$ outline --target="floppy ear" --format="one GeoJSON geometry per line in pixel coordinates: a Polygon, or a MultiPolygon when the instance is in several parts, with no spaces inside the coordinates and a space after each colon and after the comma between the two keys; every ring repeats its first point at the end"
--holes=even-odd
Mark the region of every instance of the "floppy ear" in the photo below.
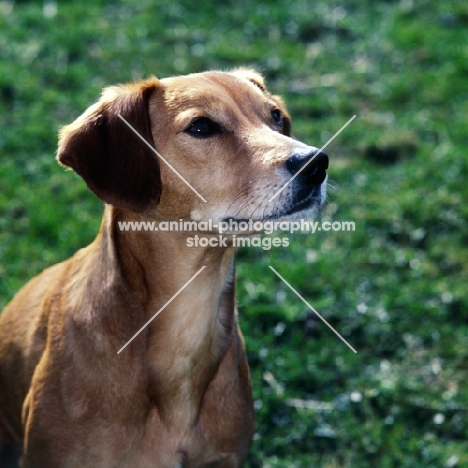
{"type": "Polygon", "coordinates": [[[281,111],[283,115],[283,134],[287,136],[291,136],[291,119],[284,103],[281,97],[272,95],[266,88],[262,75],[250,68],[239,68],[234,70],[233,69],[233,73],[238,76],[242,77],[248,80],[258,87],[262,92],[276,103],[281,111]]]}
{"type": "Polygon", "coordinates": [[[158,204],[161,192],[161,183],[158,157],[121,119],[120,115],[154,148],[148,109],[148,98],[160,85],[156,77],[139,83],[108,88],[104,92],[99,102],[90,107],[83,115],[61,130],[57,158],[59,163],[76,171],[85,181],[88,187],[104,202],[136,212],[140,212],[158,204]]]}

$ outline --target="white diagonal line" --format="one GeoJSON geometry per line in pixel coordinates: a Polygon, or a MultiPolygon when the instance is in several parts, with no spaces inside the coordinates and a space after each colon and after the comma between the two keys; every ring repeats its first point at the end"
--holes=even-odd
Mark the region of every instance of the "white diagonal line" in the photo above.
{"type": "Polygon", "coordinates": [[[137,136],[164,162],[194,193],[206,203],[208,201],[179,173],[153,146],[148,143],[130,123],[119,113],[118,116],[137,136]]]}
{"type": "Polygon", "coordinates": [[[202,266],[198,272],[175,293],[170,300],[166,302],[166,304],[157,311],[154,316],[150,318],[140,330],[134,334],[134,336],[116,353],[119,354],[149,325],[173,300],[192,282],[201,272],[207,266],[202,266]]]}
{"type": "Polygon", "coordinates": [[[288,281],[284,278],[271,266],[268,267],[289,287],[307,306],[326,324],[354,353],[358,353],[357,352],[339,333],[320,315],[302,296],[290,285],[288,281]]]}
{"type": "Polygon", "coordinates": [[[309,164],[319,155],[321,151],[323,151],[349,124],[356,118],[355,114],[351,119],[349,119],[347,123],[342,126],[341,129],[336,132],[334,136],[327,141],[310,160],[289,179],[268,201],[269,203],[274,199],[294,180],[307,166],[309,164]]]}

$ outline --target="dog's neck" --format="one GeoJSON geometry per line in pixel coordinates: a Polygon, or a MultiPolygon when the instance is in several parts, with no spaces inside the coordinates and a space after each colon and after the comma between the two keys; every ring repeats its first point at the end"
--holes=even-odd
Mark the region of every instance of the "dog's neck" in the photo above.
{"type": "MultiPolygon", "coordinates": [[[[161,418],[180,428],[194,425],[201,407],[205,390],[217,371],[237,331],[237,319],[235,315],[234,272],[234,248],[192,247],[187,246],[187,238],[194,233],[151,231],[121,231],[117,223],[122,220],[129,221],[129,213],[124,215],[114,208],[108,206],[104,215],[101,248],[108,252],[119,252],[119,258],[114,259],[132,291],[138,291],[134,301],[143,305],[144,317],[141,327],[164,307],[164,308],[142,333],[146,340],[141,339],[137,342],[146,346],[146,356],[149,375],[148,390],[150,398],[158,408],[161,418]],[[205,267],[192,282],[175,297],[176,293],[200,271],[205,267]]],[[[129,336],[136,330],[129,330],[129,336]]]]}

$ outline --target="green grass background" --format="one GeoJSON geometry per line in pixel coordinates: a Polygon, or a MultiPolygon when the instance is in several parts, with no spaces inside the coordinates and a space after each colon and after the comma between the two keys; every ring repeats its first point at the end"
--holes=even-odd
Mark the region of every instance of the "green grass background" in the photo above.
{"type": "Polygon", "coordinates": [[[327,149],[331,158],[329,199],[323,219],[356,221],[356,231],[292,236],[289,248],[240,250],[238,257],[238,300],[254,385],[257,427],[248,466],[255,467],[389,467],[468,467],[468,367],[468,160],[467,156],[468,70],[468,5],[465,1],[405,0],[335,2],[320,0],[194,2],[132,1],[1,1],[0,9],[0,306],[5,305],[17,289],[48,265],[66,258],[93,239],[100,222],[102,205],[75,174],[62,170],[54,161],[58,129],[75,118],[98,98],[101,87],[155,74],[160,77],[250,64],[265,75],[270,89],[284,97],[292,114],[294,137],[319,147],[355,113],[358,117],[327,149]],[[355,355],[294,296],[267,267],[272,264],[359,352],[355,355]]]}

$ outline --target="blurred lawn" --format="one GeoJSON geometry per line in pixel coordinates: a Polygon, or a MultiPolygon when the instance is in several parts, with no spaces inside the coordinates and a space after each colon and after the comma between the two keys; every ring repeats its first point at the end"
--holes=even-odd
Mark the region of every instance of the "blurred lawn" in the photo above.
{"type": "Polygon", "coordinates": [[[271,90],[284,96],[293,117],[293,134],[312,145],[321,146],[355,113],[358,117],[330,146],[330,196],[324,219],[356,221],[355,233],[296,234],[289,249],[243,249],[238,256],[238,302],[252,370],[258,421],[248,467],[322,467],[327,468],[468,467],[468,367],[468,160],[467,156],[468,74],[468,2],[426,0],[329,2],[322,0],[196,2],[185,0],[170,4],[160,1],[22,1],[0,1],[0,306],[4,306],[18,288],[46,266],[66,258],[95,237],[103,207],[75,174],[67,173],[54,162],[58,128],[70,122],[97,98],[103,86],[156,74],[160,77],[251,64],[265,75],[271,90]],[[359,352],[355,355],[332,333],[267,268],[272,264],[359,352]]]}

